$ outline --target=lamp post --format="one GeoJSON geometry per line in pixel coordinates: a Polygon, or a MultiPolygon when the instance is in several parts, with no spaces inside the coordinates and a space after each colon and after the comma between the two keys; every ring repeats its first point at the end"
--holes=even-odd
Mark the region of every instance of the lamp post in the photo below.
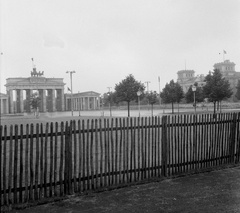
{"type": "Polygon", "coordinates": [[[112,98],[111,89],[113,87],[107,87],[109,91],[107,94],[109,98],[108,97],[109,103],[110,117],[112,116],[111,106],[111,102],[112,98]]]}
{"type": "Polygon", "coordinates": [[[196,99],[195,95],[196,91],[196,86],[193,85],[192,88],[192,90],[194,94],[194,110],[196,116],[196,99]]]}
{"type": "Polygon", "coordinates": [[[111,97],[111,92],[108,92],[107,95],[108,95],[109,105],[110,117],[112,117],[111,103],[112,95],[111,97]]]}
{"type": "Polygon", "coordinates": [[[102,117],[104,117],[104,96],[103,94],[100,98],[100,106],[102,113],[102,117]]]}
{"type": "MultiPolygon", "coordinates": [[[[152,82],[149,81],[144,82],[146,83],[147,87],[147,93],[149,93],[149,84],[152,82]]],[[[147,107],[149,111],[149,100],[147,100],[147,107]]]]}
{"type": "Polygon", "coordinates": [[[137,93],[138,99],[138,104],[139,116],[140,118],[140,95],[143,93],[139,90],[137,93]]]}
{"type": "Polygon", "coordinates": [[[65,73],[70,73],[70,77],[71,87],[71,107],[72,117],[73,115],[73,100],[72,87],[72,74],[76,72],[74,71],[68,71],[65,73]]]}

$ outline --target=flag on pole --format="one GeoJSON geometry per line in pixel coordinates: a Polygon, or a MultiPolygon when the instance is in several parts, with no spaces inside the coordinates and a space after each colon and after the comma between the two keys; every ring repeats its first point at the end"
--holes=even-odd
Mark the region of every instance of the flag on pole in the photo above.
{"type": "Polygon", "coordinates": [[[158,75],[158,82],[160,82],[160,77],[158,75]]]}
{"type": "Polygon", "coordinates": [[[228,54],[227,53],[224,49],[223,52],[224,54],[228,54]]]}
{"type": "Polygon", "coordinates": [[[69,92],[70,91],[71,93],[71,90],[68,86],[67,88],[69,92]]]}

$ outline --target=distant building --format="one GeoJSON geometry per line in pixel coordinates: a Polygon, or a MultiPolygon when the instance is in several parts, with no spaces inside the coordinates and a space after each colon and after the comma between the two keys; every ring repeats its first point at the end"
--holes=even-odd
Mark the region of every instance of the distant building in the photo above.
{"type": "MultiPolygon", "coordinates": [[[[91,91],[87,91],[87,92],[78,93],[74,93],[72,99],[73,106],[72,107],[73,111],[84,110],[95,110],[100,109],[100,93],[95,92],[91,91]]],[[[67,93],[69,94],[65,94],[65,109],[66,111],[70,111],[71,109],[71,94],[67,93]]]]}
{"type": "Polygon", "coordinates": [[[228,61],[230,60],[224,60],[226,61],[214,64],[214,69],[219,69],[222,74],[223,77],[228,80],[230,84],[234,95],[236,92],[236,88],[237,84],[239,79],[240,81],[240,72],[235,71],[235,63],[228,61]]]}
{"type": "MultiPolygon", "coordinates": [[[[214,64],[214,69],[219,69],[222,74],[223,77],[228,80],[230,84],[233,91],[232,101],[234,98],[234,96],[236,92],[236,88],[238,81],[239,79],[240,81],[240,72],[235,71],[235,63],[231,62],[229,61],[231,60],[224,60],[226,61],[214,64]]],[[[191,85],[192,85],[197,82],[199,87],[200,85],[201,87],[205,85],[204,78],[205,80],[205,76],[203,74],[195,76],[195,71],[193,70],[181,70],[177,72],[178,77],[177,81],[181,86],[183,89],[184,93],[186,93],[191,85]]]]}
{"type": "MultiPolygon", "coordinates": [[[[6,78],[6,88],[7,94],[0,93],[0,114],[8,114],[30,112],[32,111],[29,101],[34,93],[37,94],[41,101],[39,108],[39,112],[53,112],[58,111],[71,110],[71,94],[64,94],[64,89],[65,83],[63,82],[63,78],[47,78],[43,76],[45,72],[37,72],[35,65],[31,73],[31,77],[23,78],[24,77],[6,78]]],[[[77,93],[73,94],[73,105],[72,109],[75,110],[81,109],[82,110],[94,110],[100,108],[100,94],[95,92],[89,91],[90,92],[77,93]]]]}
{"type": "Polygon", "coordinates": [[[181,70],[177,72],[178,77],[177,81],[180,85],[182,88],[184,93],[186,93],[191,85],[192,85],[197,82],[199,87],[200,85],[201,87],[205,85],[204,78],[205,80],[205,76],[203,75],[199,75],[195,76],[195,71],[193,70],[181,70]]]}

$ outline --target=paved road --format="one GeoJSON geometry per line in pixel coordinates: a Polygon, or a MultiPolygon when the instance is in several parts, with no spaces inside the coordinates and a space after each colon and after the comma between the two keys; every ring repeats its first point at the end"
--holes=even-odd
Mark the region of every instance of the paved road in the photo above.
{"type": "Polygon", "coordinates": [[[236,167],[220,170],[170,179],[166,179],[162,181],[128,187],[114,190],[80,196],[73,196],[65,200],[29,208],[28,209],[11,211],[13,213],[39,213],[43,212],[48,213],[74,213],[81,212],[85,213],[122,212],[182,212],[186,213],[201,212],[205,213],[210,212],[218,213],[225,212],[240,212],[240,166],[236,167]]]}

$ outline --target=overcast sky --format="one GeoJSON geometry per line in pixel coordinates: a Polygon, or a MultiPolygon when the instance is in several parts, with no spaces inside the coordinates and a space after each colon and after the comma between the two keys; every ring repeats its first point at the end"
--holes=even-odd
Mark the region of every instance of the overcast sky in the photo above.
{"type": "Polygon", "coordinates": [[[161,79],[161,88],[172,79],[177,80],[177,71],[185,69],[193,69],[198,74],[206,74],[213,69],[214,64],[223,60],[223,49],[227,52],[225,58],[236,63],[236,71],[240,71],[240,0],[235,0],[115,0],[0,0],[1,36],[0,44],[1,58],[1,92],[5,93],[6,78],[19,77],[29,77],[32,66],[31,58],[33,57],[38,71],[44,71],[46,77],[64,78],[65,85],[65,93],[70,85],[70,76],[65,71],[75,70],[76,72],[73,76],[73,92],[95,91],[103,94],[108,91],[108,86],[112,88],[129,74],[133,74],[136,80],[143,82],[150,81],[149,90],[158,90],[158,75],[161,79]]]}

